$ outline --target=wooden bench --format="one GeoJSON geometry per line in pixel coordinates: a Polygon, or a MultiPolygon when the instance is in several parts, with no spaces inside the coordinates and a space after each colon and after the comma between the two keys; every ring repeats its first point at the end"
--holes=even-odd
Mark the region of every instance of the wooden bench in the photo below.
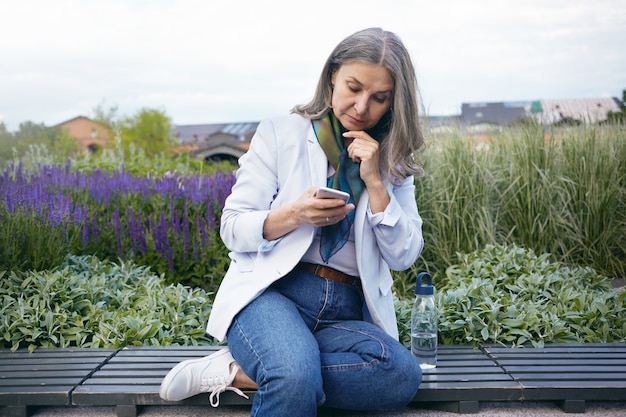
{"type": "Polygon", "coordinates": [[[540,349],[511,349],[490,346],[484,347],[485,353],[519,384],[522,389],[522,400],[533,401],[552,401],[560,403],[565,412],[585,412],[585,401],[622,401],[626,399],[626,344],[621,344],[583,344],[549,345],[540,349]]]}
{"type": "MultiPolygon", "coordinates": [[[[538,348],[508,348],[486,345],[476,349],[469,346],[440,346],[437,369],[425,371],[423,383],[412,403],[414,407],[443,409],[460,413],[477,413],[481,402],[498,401],[551,401],[559,403],[565,412],[585,412],[585,401],[626,401],[626,343],[614,344],[559,344],[538,348]]],[[[37,408],[49,406],[115,406],[118,417],[135,417],[142,405],[209,405],[206,393],[175,403],[161,400],[158,393],[161,380],[174,365],[182,360],[209,355],[220,347],[172,347],[133,347],[122,349],[39,349],[34,352],[0,350],[0,417],[27,417],[37,408]]],[[[225,392],[220,398],[221,405],[250,405],[255,391],[248,391],[249,401],[231,392],[225,392]]]]}
{"type": "Polygon", "coordinates": [[[26,417],[33,411],[42,406],[71,406],[71,394],[74,389],[79,386],[98,370],[107,360],[116,354],[118,350],[108,349],[38,349],[33,353],[23,350],[13,352],[6,350],[0,350],[0,416],[13,416],[26,417]]]}

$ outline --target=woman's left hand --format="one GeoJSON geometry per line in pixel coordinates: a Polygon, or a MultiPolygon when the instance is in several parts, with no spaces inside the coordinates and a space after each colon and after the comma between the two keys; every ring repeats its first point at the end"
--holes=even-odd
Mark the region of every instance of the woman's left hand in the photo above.
{"type": "Polygon", "coordinates": [[[373,181],[381,182],[379,160],[379,143],[364,131],[348,131],[343,134],[349,157],[356,163],[360,163],[360,175],[366,186],[373,181]]]}
{"type": "Polygon", "coordinates": [[[369,203],[372,213],[383,212],[389,203],[390,198],[383,182],[380,171],[379,158],[379,143],[364,131],[349,131],[342,134],[346,140],[346,144],[349,157],[356,163],[360,163],[360,176],[364,183],[369,193],[369,203]]]}

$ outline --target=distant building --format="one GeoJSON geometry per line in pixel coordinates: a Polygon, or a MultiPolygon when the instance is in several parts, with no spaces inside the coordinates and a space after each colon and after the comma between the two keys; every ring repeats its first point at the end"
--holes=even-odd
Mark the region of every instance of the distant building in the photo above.
{"type": "Polygon", "coordinates": [[[245,123],[213,124],[180,125],[174,126],[172,133],[181,146],[191,149],[191,154],[197,158],[202,159],[208,162],[230,161],[236,163],[238,158],[248,150],[250,141],[258,126],[259,122],[249,122],[245,123]]]}
{"type": "Polygon", "coordinates": [[[92,152],[107,145],[110,139],[111,133],[108,128],[97,122],[83,116],[79,116],[61,123],[55,126],[63,130],[67,131],[70,136],[76,138],[78,146],[82,149],[92,152]]]}
{"type": "Polygon", "coordinates": [[[458,130],[462,122],[460,115],[452,115],[450,116],[429,116],[425,117],[422,121],[422,129],[427,132],[432,133],[450,133],[456,130],[458,130]]]}
{"type": "Polygon", "coordinates": [[[459,127],[462,131],[474,133],[487,133],[523,120],[534,120],[548,126],[556,126],[566,124],[593,124],[606,122],[608,118],[608,112],[620,112],[619,101],[615,98],[605,97],[601,98],[535,100],[531,101],[489,102],[462,103],[461,113],[456,119],[452,116],[438,120],[434,116],[427,117],[432,128],[427,131],[435,133],[445,131],[446,127],[450,129],[459,127]],[[433,125],[432,121],[437,121],[433,125]]]}
{"type": "Polygon", "coordinates": [[[555,125],[567,123],[578,124],[591,124],[605,122],[608,118],[608,112],[620,112],[617,98],[605,98],[565,99],[559,99],[511,102],[471,103],[463,103],[461,118],[465,127],[471,130],[481,126],[506,126],[518,121],[531,118],[546,125],[555,125]]]}
{"type": "Polygon", "coordinates": [[[619,112],[620,110],[617,99],[613,98],[584,98],[586,99],[542,100],[539,101],[537,111],[535,116],[540,122],[551,125],[563,123],[578,123],[591,124],[605,122],[608,118],[608,112],[619,112]]]}
{"type": "Polygon", "coordinates": [[[501,102],[479,103],[463,103],[461,117],[462,121],[465,126],[476,126],[487,125],[504,126],[509,125],[517,121],[522,120],[530,116],[532,103],[524,101],[522,102],[501,102]]]}

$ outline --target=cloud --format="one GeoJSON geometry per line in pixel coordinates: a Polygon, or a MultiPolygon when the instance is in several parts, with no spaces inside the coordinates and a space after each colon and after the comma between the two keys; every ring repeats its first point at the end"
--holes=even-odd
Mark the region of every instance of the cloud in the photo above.
{"type": "Polygon", "coordinates": [[[431,2],[372,0],[319,1],[306,6],[290,0],[177,1],[97,0],[31,0],[2,6],[3,24],[0,28],[0,113],[11,131],[26,120],[52,125],[80,114],[88,115],[101,101],[119,105],[119,114],[130,115],[142,107],[163,108],[176,124],[256,120],[283,113],[311,96],[324,61],[339,40],[362,27],[381,26],[400,34],[416,63],[424,104],[431,114],[458,113],[462,102],[581,97],[609,94],[619,96],[626,85],[626,57],[621,51],[626,43],[626,7],[611,0],[550,1],[446,0],[431,2]]]}

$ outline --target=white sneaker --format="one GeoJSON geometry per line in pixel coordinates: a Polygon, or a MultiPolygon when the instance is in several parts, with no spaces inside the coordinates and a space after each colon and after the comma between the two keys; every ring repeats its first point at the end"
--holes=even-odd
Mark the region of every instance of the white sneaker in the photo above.
{"type": "Polygon", "coordinates": [[[231,372],[230,368],[231,363],[235,362],[228,348],[224,348],[208,356],[197,359],[188,360],[181,362],[171,369],[162,381],[159,394],[162,399],[169,401],[179,401],[201,393],[210,393],[209,400],[211,405],[216,408],[219,404],[219,395],[226,390],[233,391],[244,398],[249,399],[240,389],[231,386],[239,367],[235,364],[231,372]]]}

